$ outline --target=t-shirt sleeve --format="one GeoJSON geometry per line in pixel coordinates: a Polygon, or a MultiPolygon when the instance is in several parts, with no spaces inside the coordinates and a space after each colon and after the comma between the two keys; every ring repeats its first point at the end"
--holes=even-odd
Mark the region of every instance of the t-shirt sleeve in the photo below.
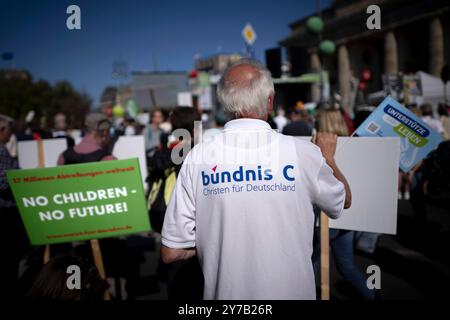
{"type": "Polygon", "coordinates": [[[173,191],[166,212],[162,232],[162,244],[168,247],[177,249],[180,248],[188,248],[195,247],[195,204],[192,181],[189,171],[189,166],[185,160],[179,173],[175,187],[173,191]]]}
{"type": "Polygon", "coordinates": [[[340,217],[343,211],[345,202],[345,191],[344,184],[334,177],[333,171],[328,165],[323,157],[321,164],[317,177],[316,192],[314,199],[314,203],[332,219],[336,219],[340,217]]]}

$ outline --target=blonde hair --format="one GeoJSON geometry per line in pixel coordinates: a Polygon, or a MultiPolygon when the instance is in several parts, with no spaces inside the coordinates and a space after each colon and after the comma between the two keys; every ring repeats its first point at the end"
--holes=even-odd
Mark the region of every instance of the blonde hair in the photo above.
{"type": "Polygon", "coordinates": [[[332,109],[326,109],[324,110],[320,110],[317,115],[318,129],[319,132],[326,132],[333,133],[339,136],[348,136],[349,134],[348,128],[340,110],[332,109]]]}

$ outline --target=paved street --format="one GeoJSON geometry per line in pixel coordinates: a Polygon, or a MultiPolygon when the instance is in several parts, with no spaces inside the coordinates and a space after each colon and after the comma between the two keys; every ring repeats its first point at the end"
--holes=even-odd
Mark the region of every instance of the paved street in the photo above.
{"type": "MultiPolygon", "coordinates": [[[[382,272],[380,296],[382,300],[431,299],[442,299],[450,296],[447,289],[450,284],[450,255],[447,247],[450,242],[450,213],[438,208],[430,207],[428,223],[422,227],[414,224],[410,205],[408,201],[400,200],[399,205],[398,228],[397,235],[383,235],[379,238],[376,251],[372,256],[356,250],[355,261],[360,270],[364,272],[369,265],[378,265],[382,272]]],[[[167,299],[167,286],[165,282],[157,281],[156,271],[158,264],[158,240],[153,250],[144,253],[145,260],[140,266],[141,279],[140,294],[134,299],[167,299]]],[[[331,257],[331,299],[346,300],[358,300],[357,294],[342,279],[338,273],[331,257]]]]}
{"type": "MultiPolygon", "coordinates": [[[[450,296],[447,289],[450,284],[450,256],[448,248],[450,241],[450,213],[438,208],[430,207],[427,225],[417,227],[414,223],[409,201],[400,200],[399,204],[398,227],[396,236],[384,235],[379,238],[376,251],[372,257],[358,252],[355,257],[355,261],[363,272],[368,265],[375,264],[380,267],[382,274],[380,295],[382,299],[442,299],[450,296]]],[[[332,298],[343,299],[351,299],[355,297],[351,289],[344,285],[335,268],[332,268],[331,276],[332,286],[332,298]]]]}

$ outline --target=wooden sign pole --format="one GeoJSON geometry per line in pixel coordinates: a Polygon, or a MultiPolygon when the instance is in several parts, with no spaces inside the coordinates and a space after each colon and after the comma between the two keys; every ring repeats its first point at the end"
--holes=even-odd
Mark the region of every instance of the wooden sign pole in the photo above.
{"type": "Polygon", "coordinates": [[[42,140],[40,139],[38,140],[37,141],[37,145],[38,163],[38,167],[40,168],[44,168],[45,166],[45,159],[44,148],[44,144],[42,140]]]}
{"type": "Polygon", "coordinates": [[[329,240],[329,219],[325,213],[321,212],[320,217],[320,229],[321,235],[320,239],[321,253],[320,257],[321,259],[321,300],[330,300],[330,279],[329,256],[329,249],[330,245],[329,240]]]}
{"type": "MultiPolygon", "coordinates": [[[[41,138],[38,140],[37,141],[37,147],[38,163],[38,167],[41,168],[45,168],[45,163],[44,144],[41,138]]],[[[48,262],[50,259],[50,245],[46,245],[44,250],[43,261],[44,264],[48,263],[48,262]]]]}
{"type": "Polygon", "coordinates": [[[50,259],[50,245],[45,245],[43,259],[43,263],[44,265],[48,263],[50,259]]]}
{"type": "MultiPolygon", "coordinates": [[[[97,239],[93,239],[95,240],[90,240],[90,242],[93,254],[95,264],[99,273],[100,277],[104,280],[106,280],[106,276],[103,261],[100,247],[99,243],[97,239]]],[[[104,300],[111,300],[110,296],[109,291],[107,288],[104,293],[104,300]]]]}

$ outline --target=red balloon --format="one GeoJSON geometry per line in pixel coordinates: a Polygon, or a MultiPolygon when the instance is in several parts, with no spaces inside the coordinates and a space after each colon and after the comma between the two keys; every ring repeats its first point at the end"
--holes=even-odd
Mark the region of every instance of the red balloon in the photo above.
{"type": "Polygon", "coordinates": [[[371,70],[369,69],[364,69],[361,71],[360,80],[366,82],[371,80],[372,76],[371,70]]]}
{"type": "Polygon", "coordinates": [[[198,74],[197,70],[192,70],[189,75],[190,78],[195,78],[199,75],[198,74]]]}
{"type": "Polygon", "coordinates": [[[367,88],[367,83],[365,82],[360,82],[358,85],[358,90],[363,91],[367,88]]]}

